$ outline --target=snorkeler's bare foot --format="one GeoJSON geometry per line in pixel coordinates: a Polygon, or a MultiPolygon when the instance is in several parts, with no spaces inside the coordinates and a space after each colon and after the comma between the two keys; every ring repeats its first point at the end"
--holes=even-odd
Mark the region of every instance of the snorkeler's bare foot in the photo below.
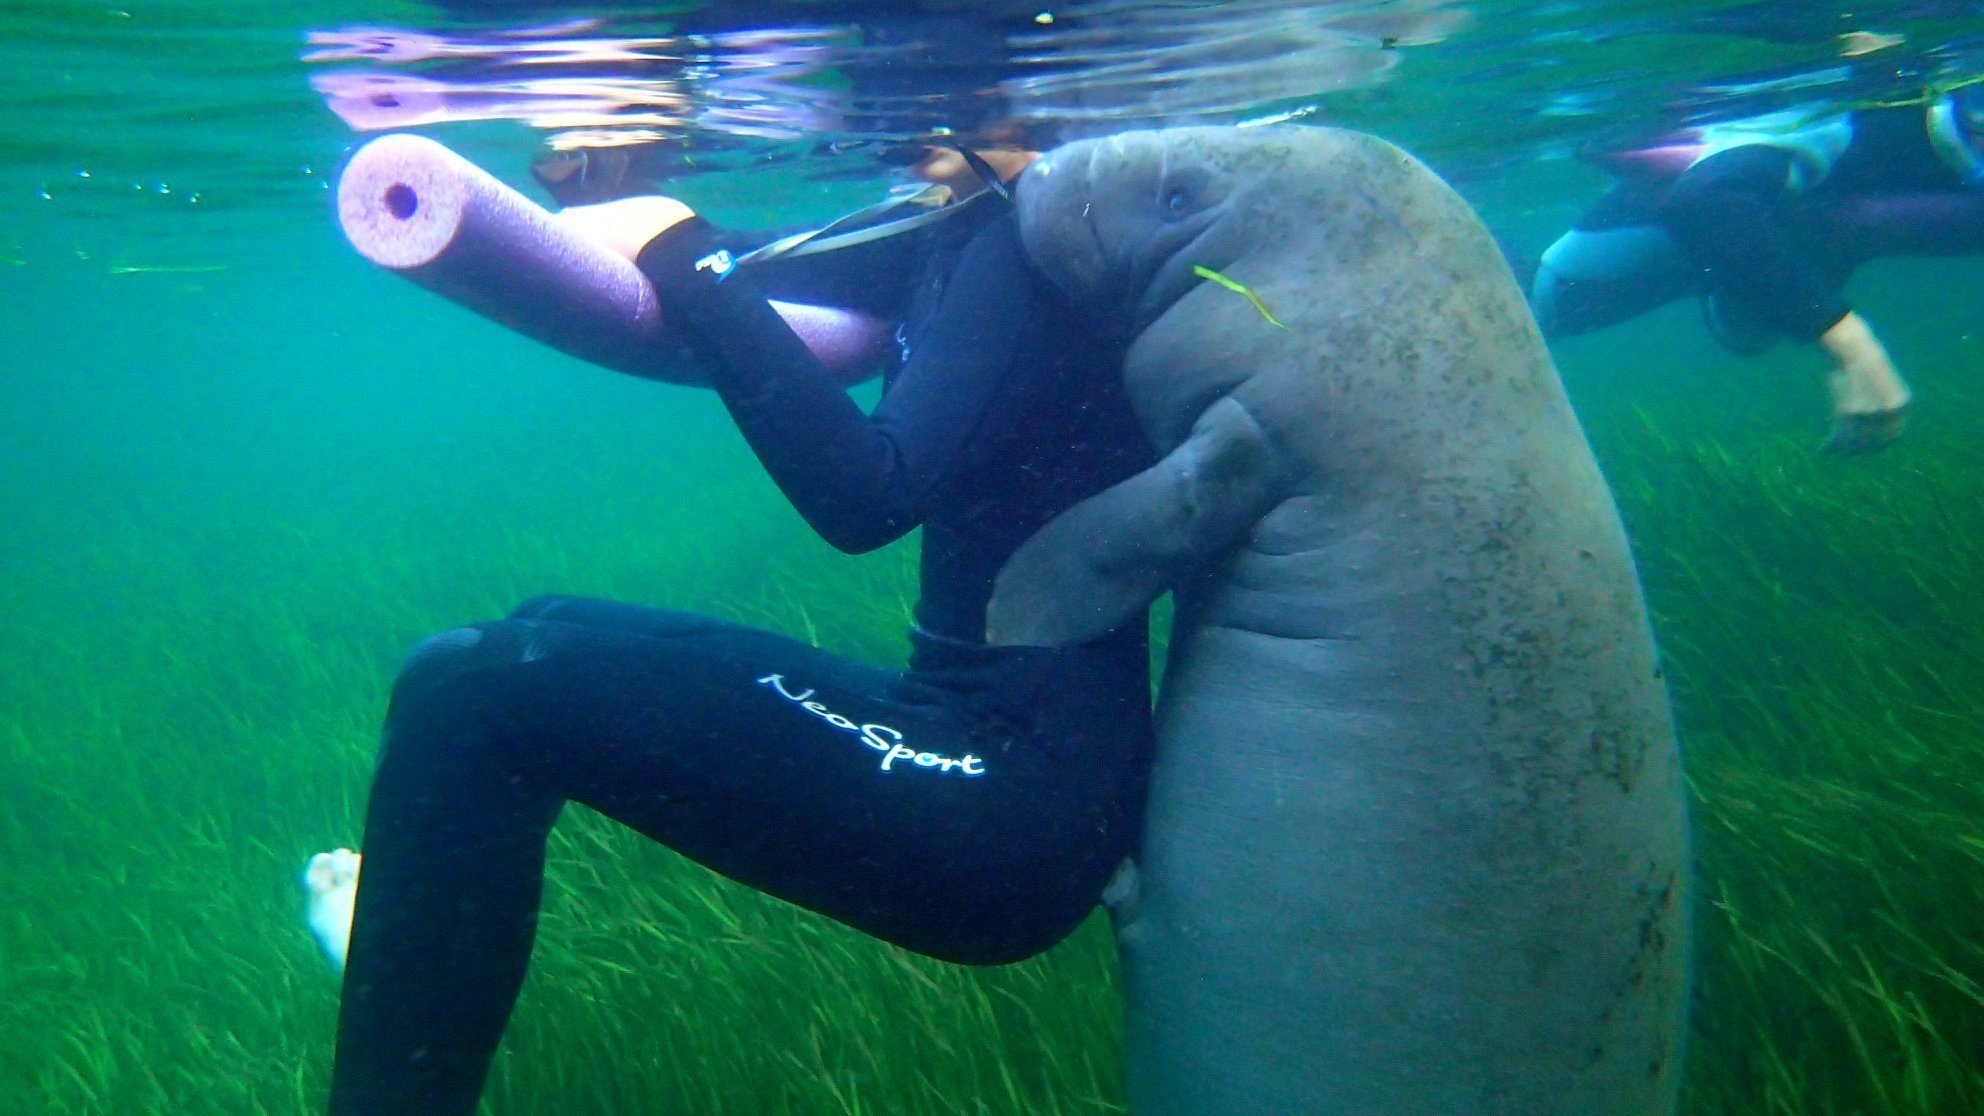
{"type": "Polygon", "coordinates": [[[1908,406],[1902,406],[1869,413],[1837,415],[1830,434],[1820,448],[1823,453],[1845,456],[1863,454],[1881,449],[1897,440],[1905,429],[1908,406]]]}
{"type": "Polygon", "coordinates": [[[308,896],[308,921],[328,960],[341,972],[345,964],[361,861],[360,854],[349,849],[342,848],[317,854],[310,859],[303,874],[303,884],[308,896]]]}

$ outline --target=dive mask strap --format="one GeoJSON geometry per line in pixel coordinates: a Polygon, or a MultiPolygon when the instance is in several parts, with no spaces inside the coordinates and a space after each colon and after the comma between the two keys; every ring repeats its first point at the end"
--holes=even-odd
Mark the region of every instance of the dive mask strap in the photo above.
{"type": "Polygon", "coordinates": [[[981,179],[987,188],[1003,199],[1010,202],[1012,198],[1011,189],[979,154],[965,147],[955,148],[967,164],[981,179]]]}
{"type": "Polygon", "coordinates": [[[837,219],[820,228],[787,236],[738,257],[738,263],[749,264],[854,246],[908,231],[947,217],[960,203],[946,186],[931,184],[860,209],[837,219]]]}

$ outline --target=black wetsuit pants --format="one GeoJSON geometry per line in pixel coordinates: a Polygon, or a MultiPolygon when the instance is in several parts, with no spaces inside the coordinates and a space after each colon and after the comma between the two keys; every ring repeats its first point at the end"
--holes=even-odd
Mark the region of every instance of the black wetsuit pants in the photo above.
{"type": "Polygon", "coordinates": [[[574,598],[541,598],[499,622],[442,633],[418,647],[395,685],[366,819],[363,872],[343,993],[331,1109],[335,1116],[470,1113],[525,973],[536,921],[547,837],[565,802],[578,801],[736,879],[916,951],[959,962],[996,963],[1025,957],[1059,942],[1093,907],[1110,874],[1130,851],[1142,808],[1151,734],[1144,666],[1118,648],[998,648],[919,637],[909,673],[854,664],[792,640],[703,617],[574,598]]]}

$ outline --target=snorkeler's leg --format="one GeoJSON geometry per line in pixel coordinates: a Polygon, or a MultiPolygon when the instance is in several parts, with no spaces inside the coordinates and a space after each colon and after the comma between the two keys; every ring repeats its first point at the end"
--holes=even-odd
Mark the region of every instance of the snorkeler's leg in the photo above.
{"type": "Polygon", "coordinates": [[[1872,259],[1900,256],[1984,256],[1984,191],[1972,189],[1893,191],[1876,194],[1855,193],[1821,198],[1799,209],[1801,231],[1808,242],[1827,245],[1843,272],[1872,259]]]}
{"type": "Polygon", "coordinates": [[[396,684],[367,810],[363,885],[358,891],[341,1003],[330,1111],[335,1116],[414,1112],[437,1116],[471,1113],[526,969],[537,915],[545,842],[563,801],[525,774],[527,742],[505,728],[508,703],[501,674],[527,650],[494,646],[507,635],[498,629],[464,628],[436,637],[415,651],[396,684]]]}
{"type": "MultiPolygon", "coordinates": [[[[653,669],[637,631],[656,615],[676,618],[671,630],[685,634],[728,627],[718,622],[591,602],[571,602],[591,627],[518,618],[441,633],[414,649],[395,684],[367,810],[363,878],[352,918],[330,1110],[334,1116],[413,1112],[428,1116],[472,1113],[526,971],[537,919],[547,838],[566,799],[561,774],[594,760],[637,785],[628,792],[666,801],[683,790],[662,764],[606,763],[629,704],[657,701],[686,676],[653,669]]],[[[544,597],[525,606],[525,614],[553,611],[558,599],[544,597]]]]}
{"type": "Polygon", "coordinates": [[[545,654],[530,666],[532,703],[560,725],[586,725],[587,736],[539,746],[543,774],[560,792],[729,877],[907,948],[953,961],[984,964],[1017,959],[1052,945],[1084,917],[1129,846],[1148,761],[1148,688],[1141,654],[962,645],[919,636],[919,672],[908,676],[848,661],[783,637],[699,616],[570,598],[527,606],[550,618],[533,622],[545,638],[545,654]]]}
{"type": "Polygon", "coordinates": [[[1016,670],[1041,682],[997,687],[1016,701],[1005,713],[972,708],[950,692],[832,657],[801,643],[704,618],[597,602],[538,601],[525,610],[570,620],[520,618],[437,636],[415,654],[397,684],[367,819],[365,864],[346,978],[331,1110],[339,1115],[417,1110],[428,1116],[471,1111],[523,976],[535,925],[546,837],[563,801],[579,800],[736,879],[913,949],[960,961],[1010,961],[1051,945],[1081,920],[1129,844],[1147,760],[1148,718],[1140,671],[1032,649],[983,649],[990,671],[1016,670]],[[1051,733],[1012,728],[1038,709],[1056,717],[1051,733]]]}
{"type": "Polygon", "coordinates": [[[1555,340],[1622,323],[1699,290],[1695,274],[1654,215],[1655,193],[1637,184],[1623,184],[1606,195],[1540,256],[1530,286],[1530,304],[1545,335],[1555,340]]]}

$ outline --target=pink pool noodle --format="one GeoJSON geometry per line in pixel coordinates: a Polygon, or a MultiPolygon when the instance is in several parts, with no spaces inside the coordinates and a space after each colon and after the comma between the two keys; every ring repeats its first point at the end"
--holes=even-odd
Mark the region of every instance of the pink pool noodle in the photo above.
{"type": "MultiPolygon", "coordinates": [[[[696,365],[662,334],[662,311],[651,285],[629,261],[560,224],[550,213],[439,143],[421,136],[395,133],[370,142],[352,157],[337,186],[339,219],[347,238],[363,256],[518,332],[584,360],[636,376],[675,383],[702,384],[696,365]]],[[[858,380],[889,342],[890,329],[874,317],[835,308],[772,303],[821,360],[845,381],[858,380]]]]}

